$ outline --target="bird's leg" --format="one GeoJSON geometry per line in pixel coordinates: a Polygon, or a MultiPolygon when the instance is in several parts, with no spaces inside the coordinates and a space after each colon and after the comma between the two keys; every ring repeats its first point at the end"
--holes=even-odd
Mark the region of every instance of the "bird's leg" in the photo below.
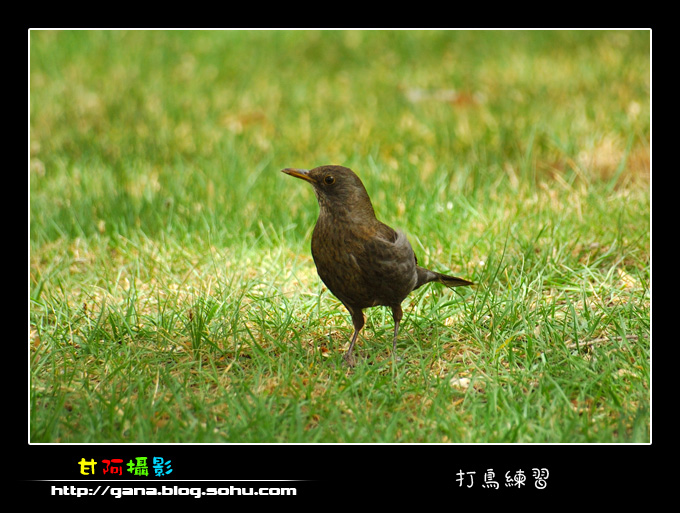
{"type": "Polygon", "coordinates": [[[364,318],[363,313],[361,309],[355,310],[348,308],[352,316],[352,320],[354,328],[354,331],[348,351],[345,353],[344,358],[348,365],[352,367],[355,365],[355,359],[352,354],[355,343],[359,333],[362,328],[364,324],[364,318]]]}
{"type": "Polygon", "coordinates": [[[397,356],[396,355],[396,350],[397,338],[399,329],[399,325],[403,315],[403,312],[400,305],[397,305],[392,307],[393,318],[395,323],[394,331],[393,346],[393,355],[397,356]]]}
{"type": "Polygon", "coordinates": [[[350,367],[354,367],[356,361],[352,353],[355,342],[358,336],[359,331],[355,328],[348,351],[343,355],[345,361],[350,367]]]}

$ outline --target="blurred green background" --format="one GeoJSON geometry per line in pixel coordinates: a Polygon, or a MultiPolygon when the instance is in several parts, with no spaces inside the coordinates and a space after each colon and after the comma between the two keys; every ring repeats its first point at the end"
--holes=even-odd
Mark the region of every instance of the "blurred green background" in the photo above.
{"type": "MultiPolygon", "coordinates": [[[[139,227],[152,237],[174,225],[188,233],[210,229],[214,240],[226,243],[253,234],[255,222],[276,223],[293,215],[301,228],[313,221],[314,209],[308,206],[312,193],[286,181],[275,172],[286,166],[309,168],[328,163],[347,165],[359,172],[380,211],[393,212],[400,196],[428,202],[465,194],[479,207],[505,181],[532,185],[556,176],[571,183],[576,175],[589,181],[627,176],[647,178],[649,161],[649,36],[648,32],[429,31],[247,31],[33,31],[31,37],[31,241],[92,234],[97,230],[126,234],[139,227]],[[279,201],[283,192],[294,201],[279,201]]],[[[418,226],[422,220],[412,207],[404,210],[405,222],[418,226]]]]}

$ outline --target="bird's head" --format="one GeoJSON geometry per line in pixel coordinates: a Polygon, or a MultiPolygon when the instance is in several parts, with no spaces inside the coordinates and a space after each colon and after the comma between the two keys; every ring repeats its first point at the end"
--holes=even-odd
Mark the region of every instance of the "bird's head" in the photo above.
{"type": "Polygon", "coordinates": [[[309,170],[289,168],[283,169],[283,173],[302,179],[312,184],[317,197],[322,215],[328,215],[339,216],[348,214],[353,217],[369,216],[374,218],[374,211],[369,197],[363,184],[357,175],[350,168],[334,165],[325,165],[309,170]]]}

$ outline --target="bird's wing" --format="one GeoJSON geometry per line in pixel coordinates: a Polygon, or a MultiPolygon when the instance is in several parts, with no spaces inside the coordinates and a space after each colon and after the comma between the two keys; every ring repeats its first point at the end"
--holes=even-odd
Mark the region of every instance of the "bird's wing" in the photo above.
{"type": "Polygon", "coordinates": [[[383,301],[376,304],[384,304],[389,298],[396,298],[399,302],[415,287],[417,279],[415,255],[407,238],[403,232],[394,230],[386,225],[381,225],[385,228],[379,228],[373,236],[362,239],[361,244],[354,246],[357,250],[353,256],[357,263],[366,284],[372,288],[376,295],[383,301]]]}

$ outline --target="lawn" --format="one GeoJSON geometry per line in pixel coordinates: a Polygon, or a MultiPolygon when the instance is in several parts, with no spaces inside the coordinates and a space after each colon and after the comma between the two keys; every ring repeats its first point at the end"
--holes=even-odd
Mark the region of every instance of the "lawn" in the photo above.
{"type": "Polygon", "coordinates": [[[31,31],[30,38],[29,400],[30,442],[650,442],[650,32],[631,31],[31,31]],[[326,163],[350,167],[363,179],[380,220],[407,233],[421,265],[475,281],[476,287],[451,289],[430,283],[405,300],[396,361],[391,355],[392,316],[386,307],[366,309],[366,325],[355,347],[358,364],[352,369],[342,363],[353,330],[349,314],[317,277],[309,244],[318,209],[311,186],[279,172],[284,167],[311,168],[326,163]]]}

